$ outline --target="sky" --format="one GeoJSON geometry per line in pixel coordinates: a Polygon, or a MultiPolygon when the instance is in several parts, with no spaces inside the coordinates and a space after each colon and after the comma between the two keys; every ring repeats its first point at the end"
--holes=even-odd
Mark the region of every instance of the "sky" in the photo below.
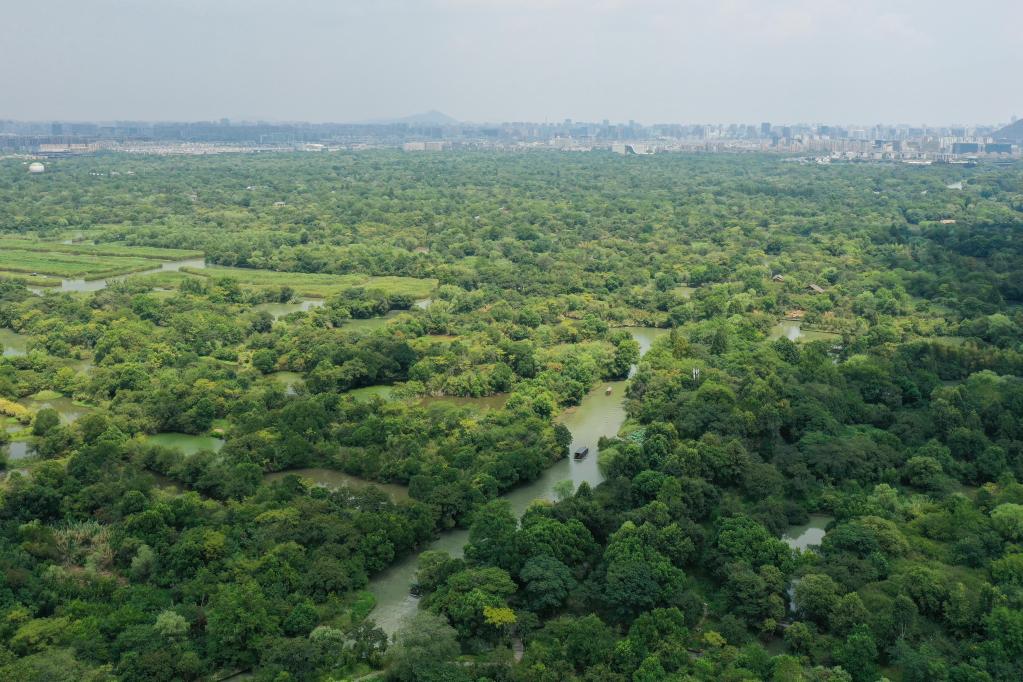
{"type": "Polygon", "coordinates": [[[349,122],[398,117],[435,109],[464,121],[484,122],[561,120],[665,122],[908,123],[912,124],[999,123],[1023,114],[1023,6],[1021,0],[670,0],[4,0],[0,9],[0,118],[27,120],[243,120],[349,122]]]}

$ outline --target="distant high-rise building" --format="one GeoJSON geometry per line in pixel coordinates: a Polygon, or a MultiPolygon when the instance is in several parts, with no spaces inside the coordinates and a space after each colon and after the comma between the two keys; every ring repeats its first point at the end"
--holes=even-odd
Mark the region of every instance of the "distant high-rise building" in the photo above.
{"type": "Polygon", "coordinates": [[[767,122],[762,122],[760,126],[760,132],[763,137],[769,137],[771,133],[772,128],[771,123],[767,122]]]}

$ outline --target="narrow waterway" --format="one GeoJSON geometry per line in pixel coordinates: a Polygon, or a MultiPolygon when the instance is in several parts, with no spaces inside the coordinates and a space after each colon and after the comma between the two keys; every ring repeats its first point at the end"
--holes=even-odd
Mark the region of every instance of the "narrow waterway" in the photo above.
{"type": "Polygon", "coordinates": [[[182,267],[201,268],[207,267],[203,258],[166,262],[162,262],[159,267],[112,277],[91,280],[63,278],[59,287],[38,287],[32,286],[26,287],[31,291],[41,294],[47,291],[94,292],[106,288],[110,282],[123,281],[129,277],[138,276],[170,271],[179,271],[182,267]]]}
{"type": "MultiPolygon", "coordinates": [[[[790,548],[805,552],[812,547],[819,546],[826,534],[826,527],[834,520],[832,516],[820,514],[811,514],[806,523],[789,527],[781,538],[790,548]]],[[[789,611],[795,613],[797,609],[795,598],[795,590],[800,578],[793,578],[786,590],[789,611]]]]}
{"type": "MultiPolygon", "coordinates": [[[[575,489],[584,481],[594,487],[603,481],[598,465],[599,448],[597,444],[600,436],[611,437],[617,435],[626,418],[624,404],[626,380],[599,384],[585,396],[580,405],[565,411],[557,419],[571,431],[573,437],[570,453],[581,447],[589,447],[589,454],[582,460],[574,460],[571,456],[558,461],[533,482],[515,488],[501,497],[509,502],[513,513],[520,517],[533,501],[539,499],[556,500],[555,485],[562,481],[571,480],[575,489]]],[[[416,610],[419,600],[410,593],[418,563],[418,555],[414,554],[402,559],[375,577],[368,587],[376,599],[376,606],[369,616],[389,635],[394,633],[404,619],[416,610]]],[[[445,551],[456,557],[461,556],[468,538],[468,531],[460,529],[444,533],[422,550],[445,551]]],[[[656,338],[667,333],[666,329],[636,327],[628,329],[640,346],[640,355],[645,354],[656,338]]]]}

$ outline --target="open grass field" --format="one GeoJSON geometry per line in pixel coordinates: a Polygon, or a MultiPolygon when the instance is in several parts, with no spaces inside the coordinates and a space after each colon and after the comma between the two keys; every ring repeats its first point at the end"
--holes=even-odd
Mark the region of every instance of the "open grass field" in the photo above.
{"type": "Polygon", "coordinates": [[[356,274],[340,275],[313,273],[284,272],[217,266],[208,266],[204,268],[183,268],[184,273],[206,277],[230,277],[243,286],[255,288],[278,288],[284,286],[292,287],[300,296],[325,298],[351,287],[362,287],[373,290],[378,290],[390,295],[405,295],[417,298],[425,298],[437,287],[437,280],[390,276],[378,277],[356,274]]]}
{"type": "Polygon", "coordinates": [[[192,250],[137,247],[113,244],[100,245],[84,244],[67,244],[18,238],[0,238],[0,278],[12,279],[32,286],[55,286],[60,284],[59,278],[92,280],[158,268],[160,261],[166,262],[201,257],[203,253],[192,250]]]}
{"type": "Polygon", "coordinates": [[[0,272],[0,281],[6,280],[10,280],[26,286],[47,287],[55,287],[60,286],[61,282],[60,278],[41,275],[35,275],[23,273],[9,272],[0,272]]]}
{"type": "Polygon", "coordinates": [[[0,271],[11,273],[34,273],[74,279],[95,279],[145,270],[155,267],[152,259],[127,257],[99,256],[29,251],[5,248],[0,248],[0,271]]]}
{"type": "Polygon", "coordinates": [[[0,239],[0,250],[13,249],[27,251],[97,256],[131,257],[166,261],[181,260],[202,257],[202,251],[179,249],[171,249],[143,246],[131,246],[119,244],[66,244],[57,242],[12,238],[0,239]]]}
{"type": "Polygon", "coordinates": [[[132,281],[141,281],[154,288],[163,289],[175,289],[179,287],[182,281],[197,276],[181,271],[168,271],[149,272],[142,274],[132,276],[132,281]]]}

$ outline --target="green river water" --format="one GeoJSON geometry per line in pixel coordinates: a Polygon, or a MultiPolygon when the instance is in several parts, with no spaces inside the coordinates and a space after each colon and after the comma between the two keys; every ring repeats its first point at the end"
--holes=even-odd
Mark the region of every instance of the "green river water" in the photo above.
{"type": "MultiPolygon", "coordinates": [[[[598,438],[615,436],[625,421],[624,399],[625,381],[600,384],[586,395],[579,406],[567,410],[557,419],[571,431],[573,437],[571,452],[582,446],[590,447],[590,454],[579,462],[570,457],[560,460],[548,469],[536,480],[513,489],[501,498],[509,502],[515,515],[520,517],[534,500],[555,500],[555,484],[564,480],[571,480],[576,488],[584,481],[594,486],[603,481],[598,465],[598,438]],[[610,396],[605,392],[609,385],[612,389],[610,396]]],[[[387,634],[392,634],[404,619],[415,612],[419,600],[410,593],[417,568],[418,556],[414,554],[402,559],[372,579],[368,588],[376,599],[376,605],[370,616],[387,634]]],[[[454,556],[461,556],[468,537],[468,530],[459,529],[443,533],[434,541],[421,549],[445,551],[454,556]]],[[[637,327],[628,329],[640,345],[641,355],[647,351],[657,337],[669,332],[665,329],[637,327]]]]}

